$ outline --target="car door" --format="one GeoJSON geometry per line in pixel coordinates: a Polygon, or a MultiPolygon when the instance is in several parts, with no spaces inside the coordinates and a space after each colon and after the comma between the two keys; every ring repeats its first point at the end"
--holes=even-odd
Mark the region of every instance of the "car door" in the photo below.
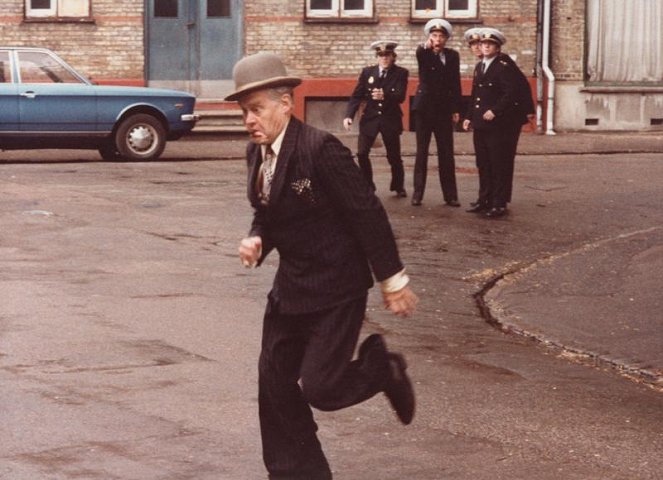
{"type": "Polygon", "coordinates": [[[0,50],[0,132],[10,132],[19,130],[19,123],[17,86],[13,81],[13,73],[11,60],[12,56],[10,51],[6,50],[0,50]]]}
{"type": "Polygon", "coordinates": [[[20,80],[18,87],[20,130],[24,132],[54,132],[65,135],[69,133],[73,135],[85,132],[93,132],[97,129],[96,120],[96,101],[94,87],[80,78],[53,54],[44,51],[22,50],[17,52],[18,72],[20,80]]]}

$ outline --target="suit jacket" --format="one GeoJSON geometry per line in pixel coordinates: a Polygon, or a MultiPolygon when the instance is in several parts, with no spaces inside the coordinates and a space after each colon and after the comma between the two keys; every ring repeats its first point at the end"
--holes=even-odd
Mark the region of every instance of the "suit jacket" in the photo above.
{"type": "Polygon", "coordinates": [[[260,145],[250,144],[247,148],[248,176],[248,198],[255,211],[249,235],[262,236],[263,250],[260,264],[273,248],[278,251],[280,260],[270,296],[279,306],[279,311],[288,314],[297,314],[317,311],[366,294],[373,283],[371,271],[377,280],[381,281],[399,272],[403,267],[399,257],[393,233],[384,208],[372,191],[354,161],[351,152],[333,135],[304,124],[293,116],[287,126],[273,177],[268,205],[261,205],[256,186],[261,160],[260,145]]]}
{"type": "MultiPolygon", "coordinates": [[[[509,61],[504,58],[505,54],[499,54],[492,62],[486,71],[481,75],[481,62],[477,63],[474,73],[471,100],[464,118],[471,120],[472,127],[476,130],[501,128],[506,126],[521,125],[527,122],[526,114],[520,107],[519,103],[522,99],[523,84],[520,76],[525,77],[513,61],[509,61]],[[483,114],[490,109],[497,117],[491,121],[483,120],[483,114]]],[[[529,83],[526,87],[529,91],[529,83]]]]}
{"type": "Polygon", "coordinates": [[[428,49],[420,45],[416,51],[419,75],[419,85],[413,101],[413,110],[434,114],[438,113],[451,114],[460,112],[461,104],[460,59],[457,51],[447,48],[442,49],[445,55],[445,64],[443,64],[438,54],[434,53],[432,49],[428,49]]]}
{"type": "Polygon", "coordinates": [[[379,65],[363,68],[356,85],[348,103],[346,111],[346,118],[354,118],[362,102],[366,103],[360,121],[360,132],[370,136],[376,136],[379,131],[398,134],[403,131],[402,118],[402,111],[400,105],[405,99],[409,74],[408,70],[394,64],[388,69],[387,77],[383,80],[379,78],[379,65]],[[384,101],[372,100],[371,91],[375,88],[382,88],[384,92],[384,101]]]}

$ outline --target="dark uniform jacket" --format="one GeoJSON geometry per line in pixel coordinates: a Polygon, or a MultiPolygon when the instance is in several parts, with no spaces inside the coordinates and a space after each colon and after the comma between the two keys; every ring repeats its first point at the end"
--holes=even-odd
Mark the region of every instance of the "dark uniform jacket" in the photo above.
{"type": "Polygon", "coordinates": [[[477,63],[474,73],[471,100],[465,118],[470,120],[473,128],[477,130],[503,127],[513,125],[521,125],[527,123],[526,108],[521,106],[525,96],[529,97],[529,101],[531,105],[531,92],[525,77],[514,62],[504,54],[500,53],[495,58],[485,72],[481,74],[481,62],[477,63]],[[491,121],[483,120],[483,114],[490,109],[497,117],[491,121]],[[527,94],[522,90],[527,89],[527,94]]]}
{"type": "Polygon", "coordinates": [[[427,49],[420,45],[416,50],[419,72],[419,85],[413,103],[412,110],[434,114],[445,113],[451,114],[460,112],[461,104],[460,59],[457,51],[447,48],[442,49],[445,55],[445,65],[438,54],[434,53],[432,49],[427,49]]]}
{"type": "Polygon", "coordinates": [[[398,66],[394,64],[388,70],[386,79],[379,79],[379,65],[363,68],[348,104],[345,118],[354,118],[362,102],[366,103],[360,121],[360,132],[366,135],[375,136],[380,131],[399,134],[403,131],[401,103],[405,100],[409,73],[407,69],[398,66]],[[375,88],[382,88],[384,92],[384,100],[372,100],[371,91],[375,88]]]}
{"type": "Polygon", "coordinates": [[[262,161],[260,146],[252,143],[247,147],[248,177],[248,198],[255,211],[250,234],[262,237],[263,249],[260,263],[273,248],[279,252],[280,261],[270,296],[284,314],[296,314],[318,311],[364,295],[373,283],[371,272],[379,282],[403,270],[393,233],[385,211],[379,200],[369,189],[349,150],[335,136],[304,124],[293,116],[288,124],[276,165],[268,205],[261,204],[256,187],[259,169],[262,161]]]}

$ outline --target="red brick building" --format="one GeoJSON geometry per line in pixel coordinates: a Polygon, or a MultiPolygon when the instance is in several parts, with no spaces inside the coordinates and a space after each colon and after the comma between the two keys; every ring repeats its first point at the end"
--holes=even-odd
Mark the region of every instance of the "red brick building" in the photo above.
{"type": "Polygon", "coordinates": [[[399,41],[398,64],[411,70],[411,90],[415,90],[417,70],[414,49],[423,38],[423,26],[428,19],[442,16],[452,23],[455,32],[448,45],[460,51],[464,91],[469,92],[469,78],[475,62],[462,40],[463,31],[474,26],[493,26],[504,32],[508,40],[504,48],[531,79],[540,107],[540,127],[545,130],[663,129],[663,0],[625,2],[618,0],[434,0],[241,0],[2,0],[0,7],[0,33],[3,44],[45,46],[53,49],[83,73],[102,83],[144,84],[185,89],[198,95],[201,103],[216,102],[232,89],[232,66],[242,55],[264,50],[280,53],[292,72],[306,79],[298,91],[297,106],[299,115],[314,124],[337,129],[345,102],[362,67],[375,61],[368,45],[377,38],[399,41]]]}

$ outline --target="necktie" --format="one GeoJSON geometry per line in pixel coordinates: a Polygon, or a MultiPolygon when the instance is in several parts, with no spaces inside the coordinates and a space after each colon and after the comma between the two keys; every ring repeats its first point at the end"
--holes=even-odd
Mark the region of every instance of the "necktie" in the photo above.
{"type": "Polygon", "coordinates": [[[384,68],[381,72],[380,77],[380,79],[385,79],[387,74],[387,70],[385,69],[384,68]]]}
{"type": "Polygon", "coordinates": [[[269,196],[272,182],[273,178],[273,163],[275,159],[275,154],[270,145],[268,145],[265,154],[261,168],[262,172],[262,178],[263,178],[261,190],[261,199],[264,204],[267,204],[269,201],[269,196]]]}
{"type": "Polygon", "coordinates": [[[485,62],[481,62],[481,65],[480,72],[482,76],[485,72],[485,66],[486,66],[485,62]]]}

